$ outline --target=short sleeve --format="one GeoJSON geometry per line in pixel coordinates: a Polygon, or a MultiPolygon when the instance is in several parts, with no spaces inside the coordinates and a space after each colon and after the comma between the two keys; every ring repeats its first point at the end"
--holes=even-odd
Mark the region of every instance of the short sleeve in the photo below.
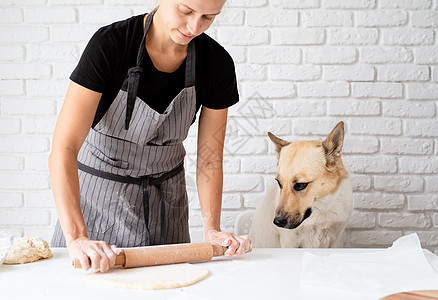
{"type": "Polygon", "coordinates": [[[239,101],[239,97],[234,63],[230,55],[226,51],[221,61],[211,70],[213,79],[211,85],[211,89],[208,96],[204,100],[202,104],[206,107],[212,109],[222,109],[227,108],[235,104],[239,101]]]}
{"type": "Polygon", "coordinates": [[[102,93],[106,91],[111,84],[112,77],[115,67],[114,65],[117,60],[117,51],[115,39],[108,28],[103,27],[96,32],[90,40],[83,53],[78,64],[69,78],[78,84],[94,91],[102,93]]]}

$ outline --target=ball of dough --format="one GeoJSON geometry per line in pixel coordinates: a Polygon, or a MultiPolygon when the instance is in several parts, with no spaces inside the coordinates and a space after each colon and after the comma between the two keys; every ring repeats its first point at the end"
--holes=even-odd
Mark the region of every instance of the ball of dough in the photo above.
{"type": "Polygon", "coordinates": [[[41,238],[29,236],[26,237],[15,239],[13,244],[9,251],[8,255],[3,263],[6,264],[20,264],[32,262],[42,259],[47,258],[54,257],[47,242],[41,238]]]}

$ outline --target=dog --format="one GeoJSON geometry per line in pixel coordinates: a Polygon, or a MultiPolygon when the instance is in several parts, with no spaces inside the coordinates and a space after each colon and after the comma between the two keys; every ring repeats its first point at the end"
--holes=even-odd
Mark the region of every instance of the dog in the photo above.
{"type": "Polygon", "coordinates": [[[278,160],[278,170],[275,178],[276,182],[269,187],[265,196],[256,208],[249,234],[254,247],[265,248],[330,248],[339,247],[341,236],[351,215],[352,207],[352,187],[347,164],[342,157],[342,149],[344,138],[344,124],[341,120],[334,128],[324,141],[319,140],[290,142],[283,140],[268,132],[268,136],[274,144],[278,160]]]}

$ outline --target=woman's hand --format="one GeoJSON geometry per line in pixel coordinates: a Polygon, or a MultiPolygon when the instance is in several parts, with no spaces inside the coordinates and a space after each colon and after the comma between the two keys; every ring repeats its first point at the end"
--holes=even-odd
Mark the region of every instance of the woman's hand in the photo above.
{"type": "Polygon", "coordinates": [[[110,247],[106,242],[102,241],[93,241],[86,237],[82,237],[71,241],[67,243],[67,247],[70,255],[73,259],[78,259],[82,267],[82,269],[87,270],[91,269],[94,270],[99,270],[102,272],[106,272],[107,270],[115,265],[116,255],[120,253],[120,249],[117,248],[117,246],[113,245],[110,247]]]}
{"type": "Polygon", "coordinates": [[[206,233],[205,240],[208,242],[229,248],[225,251],[224,256],[230,256],[241,255],[248,252],[252,251],[252,242],[249,236],[245,235],[240,236],[233,233],[225,232],[220,232],[216,230],[210,230],[206,233]]]}

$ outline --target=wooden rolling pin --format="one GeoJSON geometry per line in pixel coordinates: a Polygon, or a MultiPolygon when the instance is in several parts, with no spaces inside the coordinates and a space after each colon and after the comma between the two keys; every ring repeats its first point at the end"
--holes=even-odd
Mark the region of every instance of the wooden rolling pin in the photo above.
{"type": "MultiPolygon", "coordinates": [[[[120,265],[126,268],[141,267],[189,262],[206,261],[212,259],[213,256],[222,256],[227,248],[219,245],[213,245],[207,242],[197,243],[175,244],[154,246],[127,248],[121,249],[121,252],[116,256],[115,267],[120,265]]],[[[72,264],[76,268],[82,268],[79,260],[75,259],[72,264]]]]}

